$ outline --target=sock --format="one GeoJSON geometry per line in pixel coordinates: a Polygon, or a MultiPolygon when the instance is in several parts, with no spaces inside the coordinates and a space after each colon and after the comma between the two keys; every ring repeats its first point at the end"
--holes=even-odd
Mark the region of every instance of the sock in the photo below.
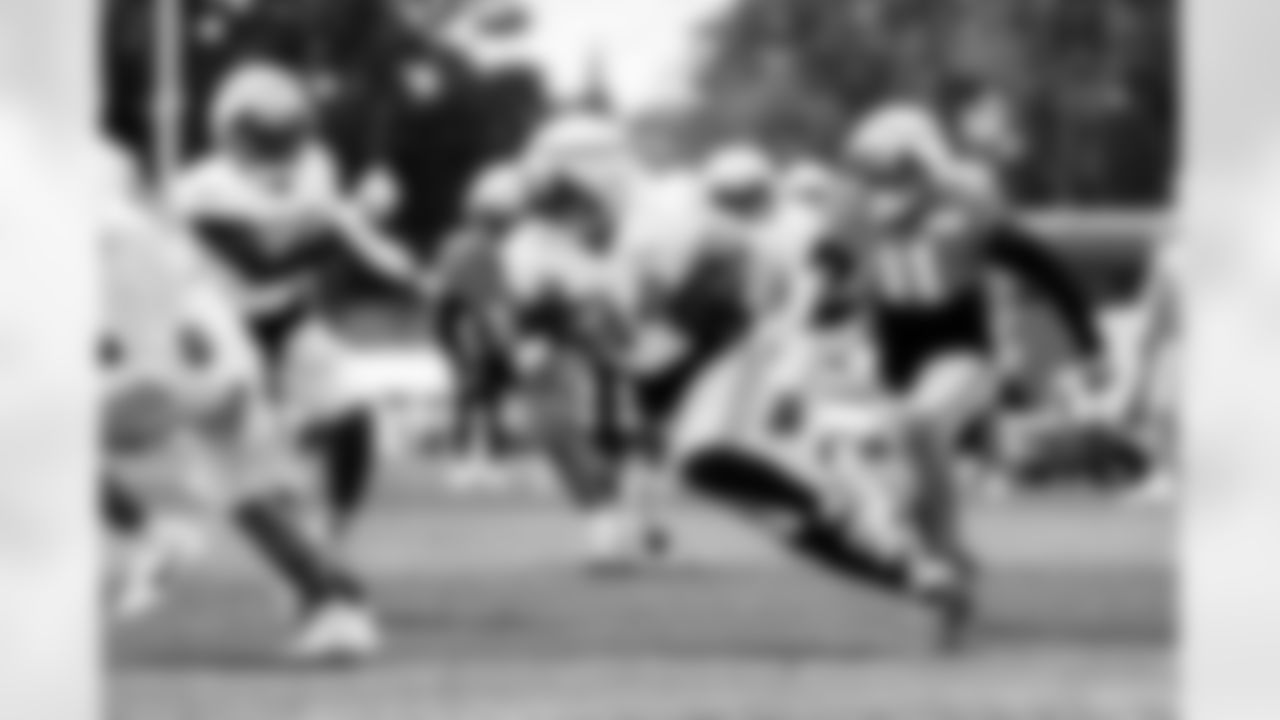
{"type": "Polygon", "coordinates": [[[273,497],[258,499],[246,503],[237,510],[235,518],[242,531],[270,565],[285,581],[296,596],[302,609],[307,612],[331,602],[348,601],[359,602],[365,593],[359,580],[335,558],[328,556],[323,548],[309,540],[298,521],[299,516],[293,513],[288,498],[273,497]]]}
{"type": "Polygon", "coordinates": [[[924,550],[956,568],[963,575],[969,575],[975,563],[962,536],[960,525],[960,507],[951,467],[953,456],[937,433],[927,428],[915,428],[908,433],[909,443],[921,486],[918,492],[913,515],[915,528],[924,550]]]}
{"type": "Polygon", "coordinates": [[[365,412],[354,412],[318,428],[311,438],[320,459],[322,476],[328,509],[339,532],[345,531],[364,507],[374,483],[375,443],[373,423],[365,412]]]}
{"type": "Polygon", "coordinates": [[[544,438],[543,446],[570,499],[578,508],[589,511],[616,504],[620,499],[622,488],[620,466],[613,456],[587,432],[581,432],[574,428],[566,428],[562,430],[549,432],[544,438]]]}

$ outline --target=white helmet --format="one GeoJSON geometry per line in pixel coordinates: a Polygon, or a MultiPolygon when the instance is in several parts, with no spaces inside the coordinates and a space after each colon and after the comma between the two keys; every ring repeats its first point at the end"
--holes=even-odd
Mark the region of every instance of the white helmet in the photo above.
{"type": "Polygon", "coordinates": [[[555,118],[536,133],[529,146],[528,157],[534,168],[553,173],[563,171],[581,160],[602,157],[624,156],[628,150],[627,134],[622,126],[610,118],[590,113],[572,113],[555,118]]]}
{"type": "Polygon", "coordinates": [[[933,180],[950,174],[953,151],[939,120],[925,107],[916,104],[902,103],[887,106],[873,112],[854,127],[846,141],[844,149],[846,159],[859,166],[881,168],[898,168],[911,167],[933,180]]]}
{"type": "Polygon", "coordinates": [[[703,180],[707,187],[714,191],[726,191],[768,188],[773,180],[775,167],[768,155],[756,146],[745,144],[737,144],[724,147],[712,154],[705,163],[702,172],[703,180]]]}
{"type": "Polygon", "coordinates": [[[573,113],[555,119],[535,135],[525,159],[526,180],[533,191],[564,183],[597,200],[612,205],[628,185],[634,168],[634,158],[626,128],[609,117],[586,113],[573,113]]]}
{"type": "Polygon", "coordinates": [[[830,171],[817,162],[809,160],[805,160],[796,163],[787,169],[782,181],[785,192],[791,197],[806,202],[823,202],[834,191],[835,179],[830,171]]]}
{"type": "Polygon", "coordinates": [[[489,169],[480,176],[471,187],[467,202],[468,209],[473,212],[491,212],[505,214],[518,212],[524,205],[528,192],[526,177],[519,166],[503,164],[489,169]]]}
{"type": "Polygon", "coordinates": [[[238,67],[227,76],[215,93],[212,111],[212,127],[216,136],[225,137],[247,123],[259,123],[271,126],[303,126],[312,118],[312,103],[305,85],[296,74],[279,65],[255,62],[238,67]]]}

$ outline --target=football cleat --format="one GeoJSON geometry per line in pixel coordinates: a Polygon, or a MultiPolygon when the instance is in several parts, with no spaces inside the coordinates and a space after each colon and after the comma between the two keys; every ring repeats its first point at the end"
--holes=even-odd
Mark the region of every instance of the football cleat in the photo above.
{"type": "Polygon", "coordinates": [[[164,603],[165,584],[170,575],[182,567],[193,564],[207,552],[207,540],[202,529],[193,521],[177,518],[166,518],[158,521],[140,536],[124,543],[121,549],[110,604],[111,614],[116,620],[126,622],[137,620],[153,613],[164,603]]]}
{"type": "Polygon", "coordinates": [[[958,568],[942,562],[924,563],[917,567],[914,575],[915,587],[934,614],[936,647],[941,651],[948,654],[965,650],[971,638],[976,614],[976,587],[972,578],[958,568]]]}
{"type": "Polygon", "coordinates": [[[383,643],[381,629],[377,620],[369,609],[361,604],[352,602],[341,602],[328,605],[314,612],[304,625],[293,645],[290,653],[295,659],[309,663],[340,664],[360,662],[368,659],[380,651],[383,643]]]}
{"type": "Polygon", "coordinates": [[[616,572],[631,568],[641,557],[641,539],[639,530],[633,517],[618,508],[608,508],[595,511],[586,519],[584,544],[585,562],[588,569],[598,572],[616,572]]]}

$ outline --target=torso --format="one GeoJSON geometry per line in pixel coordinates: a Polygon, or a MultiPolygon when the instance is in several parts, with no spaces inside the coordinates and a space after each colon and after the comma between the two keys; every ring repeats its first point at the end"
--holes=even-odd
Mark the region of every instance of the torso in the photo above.
{"type": "Polygon", "coordinates": [[[616,248],[593,248],[572,237],[571,230],[546,221],[533,220],[517,230],[504,247],[502,261],[505,284],[513,302],[530,321],[525,331],[547,336],[557,341],[598,343],[623,329],[617,326],[628,318],[634,306],[633,282],[616,248]]]}
{"type": "Polygon", "coordinates": [[[339,245],[326,214],[337,200],[337,178],[329,159],[318,150],[300,157],[294,165],[270,172],[225,158],[212,158],[192,170],[180,183],[175,206],[218,266],[249,319],[291,311],[310,298],[339,245]]]}
{"type": "Polygon", "coordinates": [[[937,355],[956,351],[986,353],[992,341],[984,274],[985,262],[983,238],[978,233],[956,232],[951,218],[926,218],[915,232],[906,236],[835,238],[834,243],[844,244],[852,262],[827,291],[841,293],[851,286],[850,296],[861,297],[880,349],[882,376],[891,388],[903,389],[911,385],[926,365],[937,355]]]}

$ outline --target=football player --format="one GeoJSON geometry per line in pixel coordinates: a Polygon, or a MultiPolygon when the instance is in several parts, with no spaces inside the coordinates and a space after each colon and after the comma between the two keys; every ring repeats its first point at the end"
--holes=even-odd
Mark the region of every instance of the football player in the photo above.
{"type": "MultiPolygon", "coordinates": [[[[265,393],[259,357],[246,334],[240,315],[187,234],[133,197],[118,192],[105,210],[102,239],[106,299],[99,360],[105,379],[103,387],[106,512],[112,528],[134,540],[146,540],[158,520],[152,503],[160,492],[201,513],[230,518],[287,584],[302,614],[303,627],[294,650],[307,659],[353,659],[371,652],[378,643],[377,625],[365,606],[363,585],[343,563],[308,534],[299,503],[304,485],[289,442],[265,393]]],[[[132,563],[134,604],[163,565],[162,559],[144,554],[132,563]]]]}
{"type": "Polygon", "coordinates": [[[974,560],[959,526],[959,504],[955,498],[961,434],[992,409],[999,389],[991,279],[1000,273],[1036,290],[1059,312],[1084,357],[1096,358],[1100,352],[1100,336],[1082,296],[1058,261],[1009,219],[993,168],[962,153],[951,130],[925,107],[903,104],[874,113],[852,131],[846,149],[849,176],[857,194],[855,220],[839,230],[833,248],[848,254],[831,287],[837,300],[857,304],[865,314],[880,356],[882,380],[901,405],[903,428],[919,485],[917,528],[932,551],[949,566],[951,579],[928,591],[942,611],[944,639],[961,640],[971,610],[974,588],[974,560]]]}
{"type": "Polygon", "coordinates": [[[374,474],[375,432],[368,408],[354,399],[342,381],[347,350],[330,325],[332,271],[343,266],[361,267],[404,287],[419,288],[423,282],[410,258],[380,232],[356,200],[342,189],[334,160],[318,136],[316,112],[303,84],[288,68],[251,62],[230,73],[215,99],[211,130],[213,151],[178,179],[170,199],[172,211],[211,257],[240,312],[265,365],[273,396],[282,403],[291,425],[321,465],[335,536],[339,538],[363,505],[374,474]]]}
{"type": "Polygon", "coordinates": [[[611,568],[634,557],[637,529],[624,503],[623,482],[630,451],[631,426],[626,365],[634,303],[632,283],[618,247],[616,201],[629,151],[626,134],[607,119],[593,116],[567,116],[547,127],[534,141],[525,162],[530,191],[526,217],[505,244],[503,256],[505,286],[517,310],[517,367],[536,439],[575,502],[585,512],[587,560],[591,566],[611,568]]]}
{"type": "Polygon", "coordinates": [[[510,449],[503,410],[511,389],[513,370],[509,353],[514,329],[502,271],[503,247],[525,216],[528,192],[522,170],[514,164],[493,167],[478,179],[469,199],[462,224],[445,245],[436,270],[444,283],[440,309],[443,334],[462,378],[456,419],[459,443],[466,458],[467,479],[482,484],[494,478],[488,463],[510,449]]]}

